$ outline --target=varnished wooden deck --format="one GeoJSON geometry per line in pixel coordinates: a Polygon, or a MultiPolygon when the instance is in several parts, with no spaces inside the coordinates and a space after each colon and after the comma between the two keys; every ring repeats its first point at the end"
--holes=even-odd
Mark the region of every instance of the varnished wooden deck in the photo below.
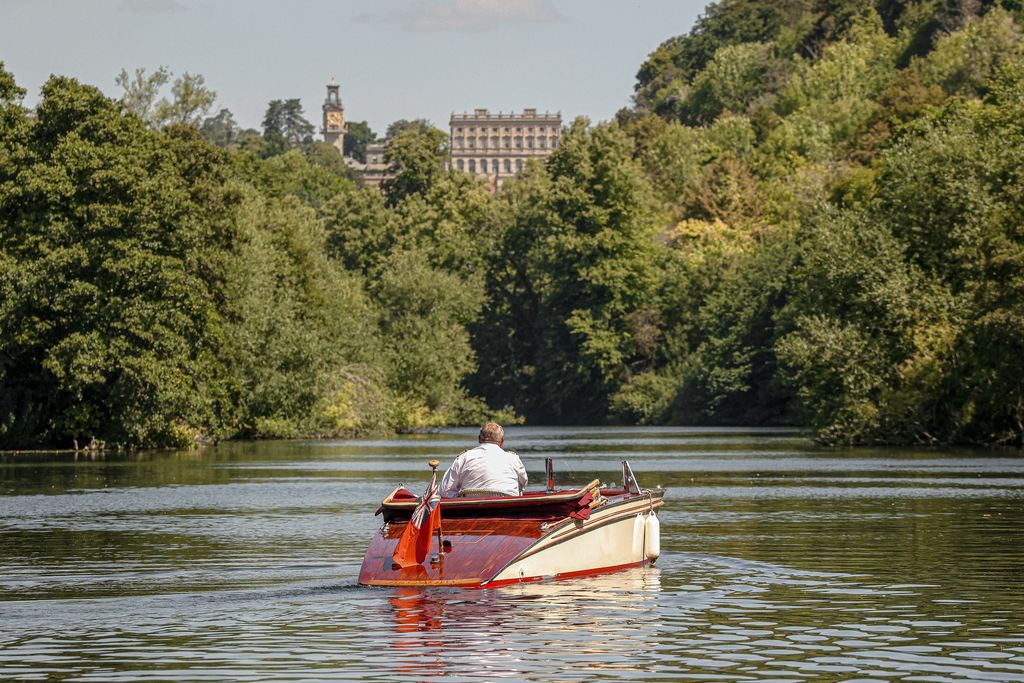
{"type": "Polygon", "coordinates": [[[541,522],[533,520],[498,520],[444,519],[443,540],[452,544],[445,552],[439,552],[436,534],[432,543],[431,552],[424,564],[404,569],[393,563],[392,556],[407,523],[399,522],[388,524],[386,536],[379,532],[375,534],[366,553],[358,580],[363,585],[436,585],[475,586],[492,577],[512,559],[542,535],[541,522]]]}

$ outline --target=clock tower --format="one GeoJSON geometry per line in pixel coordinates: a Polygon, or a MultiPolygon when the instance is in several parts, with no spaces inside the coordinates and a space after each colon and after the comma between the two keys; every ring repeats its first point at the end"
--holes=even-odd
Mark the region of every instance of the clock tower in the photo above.
{"type": "Polygon", "coordinates": [[[327,85],[327,95],[322,107],[323,113],[323,126],[321,131],[325,142],[334,146],[338,150],[339,154],[343,154],[344,137],[345,129],[344,111],[339,94],[339,86],[332,75],[331,83],[327,85]]]}

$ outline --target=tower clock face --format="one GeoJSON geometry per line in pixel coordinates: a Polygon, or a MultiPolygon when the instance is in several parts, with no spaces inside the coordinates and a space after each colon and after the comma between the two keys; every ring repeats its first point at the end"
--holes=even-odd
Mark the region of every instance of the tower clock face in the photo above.
{"type": "Polygon", "coordinates": [[[326,113],[326,126],[329,128],[341,128],[342,124],[342,116],[340,112],[333,111],[326,113]]]}

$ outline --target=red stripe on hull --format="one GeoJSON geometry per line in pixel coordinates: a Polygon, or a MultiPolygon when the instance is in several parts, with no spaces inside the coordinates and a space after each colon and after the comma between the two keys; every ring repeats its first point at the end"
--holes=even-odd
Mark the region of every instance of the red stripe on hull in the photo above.
{"type": "Polygon", "coordinates": [[[482,589],[494,588],[522,583],[550,580],[561,580],[579,578],[615,572],[650,565],[648,560],[608,567],[569,572],[565,572],[548,577],[542,576],[524,577],[520,579],[511,579],[486,583],[470,587],[482,589]]]}

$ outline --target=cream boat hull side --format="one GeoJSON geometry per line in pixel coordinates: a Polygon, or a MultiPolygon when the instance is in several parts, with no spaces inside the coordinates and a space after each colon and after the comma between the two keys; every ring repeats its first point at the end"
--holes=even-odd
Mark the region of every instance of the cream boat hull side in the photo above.
{"type": "Polygon", "coordinates": [[[661,507],[663,500],[658,496],[638,498],[594,509],[589,519],[584,521],[573,520],[560,523],[515,558],[492,578],[481,585],[485,586],[569,575],[574,576],[647,563],[643,538],[647,525],[637,523],[637,518],[661,507]]]}

